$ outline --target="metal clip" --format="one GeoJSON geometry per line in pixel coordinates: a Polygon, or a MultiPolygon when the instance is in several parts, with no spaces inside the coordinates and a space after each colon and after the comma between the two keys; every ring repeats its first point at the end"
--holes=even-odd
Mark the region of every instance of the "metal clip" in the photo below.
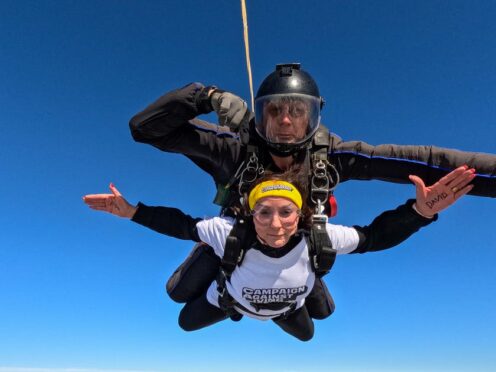
{"type": "MultiPolygon", "coordinates": [[[[329,179],[327,173],[327,165],[322,159],[317,161],[314,168],[313,173],[311,180],[311,201],[316,204],[324,204],[328,196],[329,190],[329,179]]],[[[322,214],[322,211],[317,212],[322,214]]]]}
{"type": "Polygon", "coordinates": [[[251,183],[255,182],[259,174],[262,174],[264,171],[263,166],[259,166],[258,158],[255,153],[252,153],[248,161],[248,164],[243,168],[239,177],[238,192],[241,196],[243,192],[242,189],[245,183],[251,184],[251,183]]]}

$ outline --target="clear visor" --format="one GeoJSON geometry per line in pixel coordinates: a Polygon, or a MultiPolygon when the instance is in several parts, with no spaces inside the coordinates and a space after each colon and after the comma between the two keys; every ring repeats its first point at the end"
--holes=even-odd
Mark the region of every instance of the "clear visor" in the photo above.
{"type": "Polygon", "coordinates": [[[258,134],[267,141],[276,144],[298,144],[307,141],[316,131],[320,122],[320,109],[321,103],[320,98],[302,94],[278,94],[260,97],[255,102],[255,123],[258,134]]]}

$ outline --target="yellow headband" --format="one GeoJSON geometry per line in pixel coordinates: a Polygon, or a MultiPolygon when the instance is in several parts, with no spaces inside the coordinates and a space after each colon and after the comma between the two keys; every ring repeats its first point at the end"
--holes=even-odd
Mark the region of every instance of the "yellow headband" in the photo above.
{"type": "Polygon", "coordinates": [[[298,206],[300,210],[302,206],[302,198],[300,193],[295,186],[288,182],[282,181],[270,180],[272,181],[266,181],[259,184],[250,192],[248,200],[250,210],[252,210],[259,199],[271,196],[278,197],[282,197],[288,199],[298,206]]]}

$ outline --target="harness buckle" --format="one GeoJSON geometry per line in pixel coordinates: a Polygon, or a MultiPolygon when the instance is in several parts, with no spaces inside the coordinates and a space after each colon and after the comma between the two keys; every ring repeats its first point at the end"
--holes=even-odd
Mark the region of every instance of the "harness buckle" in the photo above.
{"type": "Polygon", "coordinates": [[[297,304],[296,300],[289,305],[289,309],[287,310],[283,313],[275,318],[273,319],[276,320],[284,320],[288,318],[296,309],[297,304]]]}
{"type": "Polygon", "coordinates": [[[219,271],[216,279],[217,283],[218,301],[220,309],[229,317],[234,321],[239,321],[244,316],[235,309],[237,302],[227,291],[226,284],[227,276],[222,267],[219,271]]]}
{"type": "Polygon", "coordinates": [[[217,291],[219,295],[219,298],[224,298],[224,297],[226,293],[226,283],[227,277],[223,269],[221,268],[220,268],[216,279],[217,285],[217,291]]]}
{"type": "Polygon", "coordinates": [[[313,266],[315,270],[317,270],[321,267],[319,267],[319,263],[317,257],[317,255],[313,255],[312,257],[313,261],[313,266]]]}
{"type": "Polygon", "coordinates": [[[322,229],[328,221],[328,216],[324,214],[313,214],[312,217],[312,222],[315,226],[317,229],[322,230],[322,229]]]}

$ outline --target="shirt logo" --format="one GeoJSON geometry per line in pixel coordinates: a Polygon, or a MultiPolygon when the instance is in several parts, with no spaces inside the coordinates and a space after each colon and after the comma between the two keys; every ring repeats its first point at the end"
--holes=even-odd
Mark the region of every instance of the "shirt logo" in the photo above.
{"type": "Polygon", "coordinates": [[[307,292],[309,288],[305,285],[292,288],[277,288],[255,289],[244,287],[242,293],[243,298],[251,304],[257,311],[261,309],[274,310],[281,310],[291,305],[291,303],[295,302],[297,297],[307,292]]]}

